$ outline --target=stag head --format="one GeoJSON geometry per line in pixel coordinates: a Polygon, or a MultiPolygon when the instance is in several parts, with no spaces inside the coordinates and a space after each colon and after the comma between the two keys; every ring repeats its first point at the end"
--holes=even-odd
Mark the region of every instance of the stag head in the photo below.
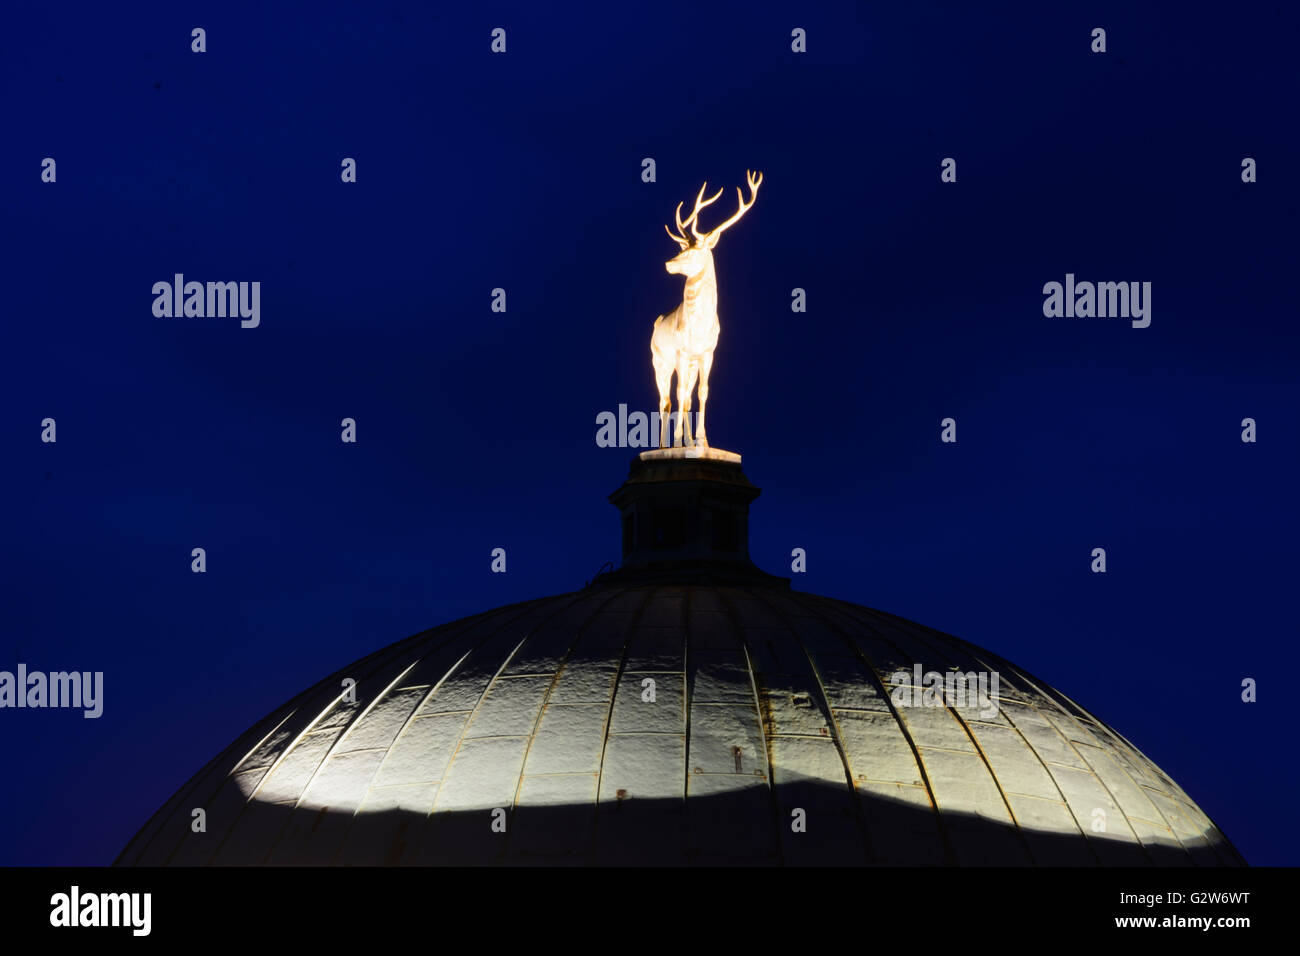
{"type": "Polygon", "coordinates": [[[722,233],[741,218],[753,204],[758,188],[762,181],[762,174],[746,172],[747,183],[750,190],[750,200],[745,202],[741,188],[737,187],[739,209],[729,219],[704,234],[698,230],[698,217],[702,209],[716,201],[722,195],[722,188],[710,198],[704,199],[707,183],[701,187],[691,214],[684,222],[681,217],[682,202],[678,204],[675,214],[677,230],[676,235],[665,225],[665,231],[682,248],[679,254],[665,263],[666,270],[671,274],[682,274],[690,277],[702,273],[711,265],[712,259],[711,251],[716,247],[722,233]]]}

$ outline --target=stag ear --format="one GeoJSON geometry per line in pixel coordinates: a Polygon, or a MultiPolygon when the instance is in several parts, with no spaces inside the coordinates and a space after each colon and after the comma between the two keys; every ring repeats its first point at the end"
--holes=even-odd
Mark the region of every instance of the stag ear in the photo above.
{"type": "Polygon", "coordinates": [[[707,235],[703,244],[704,247],[710,250],[715,248],[720,238],[721,234],[716,232],[707,235]]]}

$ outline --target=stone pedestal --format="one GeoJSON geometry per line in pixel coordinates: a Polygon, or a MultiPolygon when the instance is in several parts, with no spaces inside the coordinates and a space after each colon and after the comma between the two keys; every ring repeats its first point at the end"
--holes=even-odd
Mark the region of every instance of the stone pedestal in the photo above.
{"type": "Polygon", "coordinates": [[[740,464],[741,456],[737,453],[705,446],[676,446],[672,447],[653,449],[639,454],[639,461],[690,460],[698,460],[721,461],[740,464]]]}
{"type": "Polygon", "coordinates": [[[749,556],[748,524],[749,505],[761,492],[743,475],[738,454],[708,447],[674,447],[643,452],[632,461],[628,478],[608,499],[621,513],[622,568],[597,580],[624,583],[632,580],[731,583],[789,588],[789,579],[770,576],[756,567],[749,556]]]}

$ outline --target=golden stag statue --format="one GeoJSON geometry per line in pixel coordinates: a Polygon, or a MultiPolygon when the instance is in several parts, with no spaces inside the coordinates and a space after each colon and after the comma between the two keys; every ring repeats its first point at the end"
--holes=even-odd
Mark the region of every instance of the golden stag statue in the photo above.
{"type": "Polygon", "coordinates": [[[684,223],[681,217],[682,202],[678,204],[675,214],[677,233],[664,228],[681,249],[680,253],[665,263],[667,272],[686,276],[683,300],[674,311],[655,320],[651,343],[652,360],[660,401],[660,448],[666,447],[671,404],[670,388],[674,371],[677,377],[677,415],[673,444],[679,446],[695,444],[707,446],[705,419],[709,376],[720,329],[717,312],[718,292],[712,252],[723,232],[741,218],[753,204],[763,175],[746,171],[751,197],[748,204],[737,186],[739,210],[723,223],[703,234],[697,228],[700,211],[722,195],[722,188],[708,200],[703,198],[708,183],[701,187],[692,213],[684,223]],[[698,433],[693,442],[689,420],[692,394],[698,377],[699,405],[698,433]]]}

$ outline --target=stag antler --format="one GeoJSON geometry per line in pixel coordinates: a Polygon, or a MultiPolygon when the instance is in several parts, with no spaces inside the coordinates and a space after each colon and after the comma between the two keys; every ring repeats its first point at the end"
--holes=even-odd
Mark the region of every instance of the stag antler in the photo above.
{"type": "Polygon", "coordinates": [[[680,214],[683,203],[679,203],[675,212],[675,218],[678,234],[674,235],[665,224],[665,229],[669,236],[684,249],[691,244],[690,238],[686,236],[686,230],[688,226],[696,240],[701,241],[707,237],[701,236],[695,227],[700,211],[717,200],[721,195],[723,191],[721,187],[716,194],[707,200],[702,199],[707,188],[707,181],[702,186],[695,202],[694,210],[685,222],[682,221],[680,214]]]}
{"type": "Polygon", "coordinates": [[[747,183],[750,189],[751,197],[748,203],[744,202],[742,190],[737,186],[739,209],[734,215],[702,236],[695,232],[697,238],[706,240],[715,245],[721,233],[738,221],[748,210],[752,206],[756,196],[757,190],[762,181],[762,172],[755,174],[747,170],[746,175],[747,183]]]}

